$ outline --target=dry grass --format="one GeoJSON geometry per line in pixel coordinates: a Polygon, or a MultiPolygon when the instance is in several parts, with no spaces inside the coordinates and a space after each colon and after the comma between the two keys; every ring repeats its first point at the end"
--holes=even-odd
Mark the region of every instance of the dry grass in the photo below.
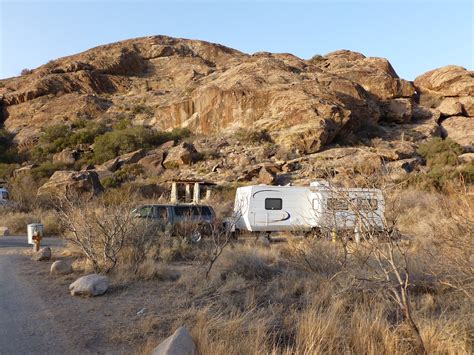
{"type": "Polygon", "coordinates": [[[4,210],[0,210],[0,225],[8,227],[13,234],[26,234],[27,230],[27,224],[36,223],[42,223],[44,226],[44,232],[46,236],[59,235],[62,231],[53,211],[37,209],[30,212],[13,211],[2,209],[4,210]]]}
{"type": "MultiPolygon", "coordinates": [[[[265,247],[253,244],[234,243],[223,252],[212,270],[209,279],[205,278],[207,245],[191,246],[178,239],[163,239],[157,247],[151,251],[136,273],[131,272],[127,247],[122,252],[122,263],[110,274],[115,283],[121,285],[147,283],[154,287],[166,288],[166,293],[149,306],[148,315],[134,322],[134,331],[124,330],[114,333],[117,338],[140,344],[145,354],[179,326],[185,324],[190,330],[201,354],[316,354],[320,353],[377,354],[416,354],[416,348],[409,328],[399,308],[387,292],[385,284],[363,281],[370,276],[370,269],[361,264],[357,246],[345,249],[343,245],[322,240],[297,240],[265,247]]],[[[427,352],[431,354],[470,354],[474,345],[472,315],[472,294],[474,285],[471,259],[473,254],[472,235],[473,206],[472,197],[463,191],[436,193],[411,190],[393,191],[387,205],[398,217],[398,227],[411,238],[408,253],[411,285],[410,289],[413,317],[419,329],[427,352]]],[[[75,270],[90,271],[90,266],[79,258],[74,263],[75,270]]]]}

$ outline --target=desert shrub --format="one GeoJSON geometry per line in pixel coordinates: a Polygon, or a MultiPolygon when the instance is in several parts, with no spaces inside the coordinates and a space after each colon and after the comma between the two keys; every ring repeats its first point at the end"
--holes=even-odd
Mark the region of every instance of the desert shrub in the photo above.
{"type": "Polygon", "coordinates": [[[34,162],[39,163],[45,162],[49,160],[51,155],[59,152],[67,148],[73,149],[80,144],[92,144],[95,138],[108,130],[104,123],[81,120],[70,125],[62,124],[57,124],[49,126],[43,129],[43,133],[40,137],[39,144],[37,145],[29,151],[29,159],[34,162]]]}
{"type": "Polygon", "coordinates": [[[192,260],[194,257],[193,248],[188,239],[183,237],[174,237],[167,235],[160,238],[160,249],[159,256],[162,261],[166,263],[177,261],[192,260]]]}
{"type": "Polygon", "coordinates": [[[254,130],[242,128],[240,128],[236,130],[235,134],[235,138],[239,140],[239,141],[243,143],[254,144],[259,144],[269,142],[273,142],[270,135],[269,134],[266,130],[254,130]]]}
{"type": "Polygon", "coordinates": [[[8,186],[10,194],[11,199],[16,203],[21,210],[29,211],[38,207],[39,202],[37,196],[37,191],[40,186],[45,182],[45,179],[38,179],[34,177],[30,174],[26,174],[11,178],[8,182],[8,186]]]}
{"type": "Polygon", "coordinates": [[[443,139],[437,137],[431,139],[427,142],[423,144],[418,148],[417,152],[426,159],[427,164],[429,167],[446,166],[446,165],[453,166],[458,163],[458,157],[463,151],[462,147],[458,144],[450,139],[449,138],[443,139]]]}
{"type": "Polygon", "coordinates": [[[131,109],[132,114],[136,115],[139,114],[143,114],[152,115],[153,113],[153,108],[149,106],[142,104],[137,105],[133,106],[132,111],[131,109]]]}
{"type": "Polygon", "coordinates": [[[60,170],[64,170],[68,167],[65,164],[61,163],[59,163],[45,162],[40,165],[32,169],[31,172],[32,177],[37,181],[47,179],[53,175],[56,171],[60,170]]]}
{"type": "Polygon", "coordinates": [[[0,163],[0,181],[3,180],[8,180],[13,174],[14,170],[18,168],[20,166],[17,164],[12,164],[0,163]]]}
{"type": "Polygon", "coordinates": [[[97,163],[102,163],[119,155],[143,148],[149,148],[154,145],[159,145],[163,142],[155,130],[140,126],[138,127],[132,127],[108,132],[103,135],[96,138],[94,144],[94,155],[97,163]]]}
{"type": "Polygon", "coordinates": [[[27,75],[33,73],[33,70],[31,69],[25,68],[21,70],[20,75],[22,76],[27,75]]]}
{"type": "Polygon", "coordinates": [[[96,163],[102,163],[119,155],[134,151],[140,149],[146,149],[154,147],[171,140],[180,140],[190,135],[189,130],[181,129],[175,129],[169,132],[163,132],[157,131],[151,128],[139,126],[110,131],[96,138],[94,142],[94,155],[96,163]]]}
{"type": "Polygon", "coordinates": [[[95,272],[110,273],[117,265],[129,263],[135,275],[138,271],[139,267],[145,260],[151,248],[157,248],[157,238],[160,234],[157,225],[150,220],[135,217],[131,212],[136,205],[135,198],[129,194],[127,199],[121,203],[107,205],[100,200],[86,200],[80,196],[72,194],[56,200],[56,216],[65,239],[80,250],[83,255],[91,264],[95,272]]]}
{"type": "Polygon", "coordinates": [[[6,130],[0,128],[0,163],[11,163],[16,162],[17,155],[17,151],[15,146],[13,142],[14,135],[6,130]]]}
{"type": "Polygon", "coordinates": [[[438,138],[434,138],[421,145],[417,151],[426,161],[427,166],[431,169],[425,174],[419,174],[413,181],[423,187],[428,187],[443,188],[450,181],[472,182],[474,178],[472,166],[459,166],[458,157],[463,151],[461,146],[448,138],[444,139],[438,138]]]}
{"type": "Polygon", "coordinates": [[[246,249],[242,249],[226,250],[216,266],[216,271],[218,271],[221,278],[226,278],[232,275],[237,275],[246,280],[268,280],[280,273],[281,271],[274,255],[258,248],[246,249]]]}

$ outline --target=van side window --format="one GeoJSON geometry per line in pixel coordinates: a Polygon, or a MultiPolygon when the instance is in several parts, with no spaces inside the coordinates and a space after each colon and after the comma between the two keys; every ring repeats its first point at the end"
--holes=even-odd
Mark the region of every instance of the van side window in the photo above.
{"type": "Polygon", "coordinates": [[[146,206],[139,208],[137,211],[138,215],[142,218],[149,218],[153,217],[153,215],[152,206],[146,206]]]}
{"type": "Polygon", "coordinates": [[[179,216],[189,217],[198,216],[211,216],[212,214],[211,210],[206,206],[176,206],[174,209],[176,215],[179,216]]]}
{"type": "Polygon", "coordinates": [[[265,209],[268,210],[281,210],[282,208],[282,199],[278,198],[266,198],[265,201],[265,209]]]}
{"type": "Polygon", "coordinates": [[[156,215],[160,221],[166,221],[168,217],[167,208],[163,206],[159,206],[161,207],[157,207],[157,210],[156,215]]]}

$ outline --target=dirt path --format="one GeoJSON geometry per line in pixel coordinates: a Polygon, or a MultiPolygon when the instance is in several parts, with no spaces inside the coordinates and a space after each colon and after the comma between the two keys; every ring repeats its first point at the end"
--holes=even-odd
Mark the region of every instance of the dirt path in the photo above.
{"type": "Polygon", "coordinates": [[[156,342],[165,337],[174,329],[171,322],[174,317],[168,306],[176,296],[172,292],[168,293],[173,282],[139,282],[122,284],[113,280],[108,292],[100,297],[89,298],[73,297],[69,294],[68,285],[83,274],[79,272],[63,276],[49,276],[49,268],[54,259],[61,259],[61,241],[57,239],[43,239],[43,246],[51,246],[53,253],[53,260],[46,262],[33,262],[25,252],[31,247],[26,242],[26,237],[0,237],[0,355],[8,354],[132,354],[141,352],[144,344],[150,338],[156,342]],[[146,309],[145,315],[136,315],[142,309],[146,309]]]}
{"type": "MultiPolygon", "coordinates": [[[[63,353],[80,352],[81,350],[73,346],[65,332],[55,320],[50,310],[51,306],[43,298],[38,296],[37,287],[24,279],[18,271],[18,266],[23,257],[11,251],[21,248],[29,247],[25,242],[26,237],[0,238],[0,354],[15,354],[38,353],[42,354],[53,353],[63,353]]],[[[44,241],[50,245],[56,245],[55,241],[44,241]]]]}

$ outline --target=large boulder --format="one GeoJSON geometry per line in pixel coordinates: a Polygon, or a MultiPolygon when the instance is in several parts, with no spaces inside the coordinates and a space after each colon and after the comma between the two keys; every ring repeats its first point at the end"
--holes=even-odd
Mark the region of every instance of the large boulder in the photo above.
{"type": "Polygon", "coordinates": [[[72,268],[71,264],[63,260],[57,260],[51,265],[50,272],[51,275],[64,275],[72,273],[72,268]]]}
{"type": "Polygon", "coordinates": [[[309,61],[323,70],[351,80],[361,85],[367,91],[378,98],[383,100],[401,97],[411,97],[414,93],[413,85],[409,82],[399,78],[392,66],[387,59],[383,58],[366,57],[359,53],[346,50],[340,50],[326,54],[321,57],[317,57],[309,61]]]}
{"type": "Polygon", "coordinates": [[[80,154],[77,150],[73,150],[69,148],[66,148],[60,152],[53,155],[53,162],[67,165],[71,165],[75,163],[75,161],[79,158],[80,154]]]}
{"type": "Polygon", "coordinates": [[[107,161],[101,165],[97,167],[97,170],[100,171],[106,170],[110,172],[114,172],[119,169],[123,166],[137,163],[141,159],[145,156],[145,151],[142,149],[140,149],[135,151],[121,155],[117,157],[107,161]]]}
{"type": "Polygon", "coordinates": [[[451,65],[429,71],[419,76],[414,80],[414,84],[418,92],[421,96],[425,95],[429,95],[437,97],[471,96],[474,96],[474,72],[459,66],[451,65]]]}
{"type": "Polygon", "coordinates": [[[384,113],[384,118],[386,121],[400,123],[405,123],[410,122],[413,115],[413,103],[412,99],[402,98],[393,99],[381,102],[382,109],[384,113]]]}
{"type": "Polygon", "coordinates": [[[138,161],[138,164],[143,167],[144,172],[149,175],[154,176],[161,174],[164,170],[163,161],[164,161],[165,153],[163,150],[159,149],[154,151],[150,152],[144,157],[138,161]]]}
{"type": "Polygon", "coordinates": [[[51,259],[51,249],[48,247],[44,247],[46,248],[42,248],[38,251],[34,253],[31,259],[35,261],[47,261],[51,259]]]}
{"type": "Polygon", "coordinates": [[[163,162],[163,166],[167,169],[173,169],[178,168],[184,165],[189,165],[193,163],[196,157],[197,152],[193,144],[184,142],[177,146],[170,149],[164,161],[163,162]]]}
{"type": "Polygon", "coordinates": [[[449,138],[461,145],[465,150],[470,152],[474,152],[474,117],[454,116],[445,119],[442,123],[442,129],[444,134],[449,138]]]}
{"type": "Polygon", "coordinates": [[[101,295],[105,293],[108,289],[109,285],[109,281],[108,277],[96,274],[91,274],[81,277],[69,285],[69,289],[72,296],[79,296],[92,297],[101,295]]]}
{"type": "Polygon", "coordinates": [[[459,162],[463,164],[474,164],[474,152],[469,152],[467,153],[461,154],[458,158],[459,162]]]}
{"type": "Polygon", "coordinates": [[[159,344],[156,348],[152,350],[151,355],[197,355],[198,353],[196,346],[189,332],[186,327],[180,327],[169,337],[159,344]]]}
{"type": "Polygon", "coordinates": [[[65,196],[66,194],[71,192],[80,194],[85,193],[95,195],[104,190],[100,182],[98,175],[95,171],[56,171],[45,184],[38,189],[38,196],[53,196],[58,197],[65,196]]]}
{"type": "Polygon", "coordinates": [[[258,178],[258,182],[262,184],[271,185],[275,182],[276,177],[275,173],[266,167],[262,167],[259,172],[258,178]]]}
{"type": "Polygon", "coordinates": [[[463,106],[462,105],[458,100],[458,99],[453,97],[449,97],[445,99],[444,99],[437,108],[443,116],[451,116],[462,115],[463,110],[463,106]]]}

